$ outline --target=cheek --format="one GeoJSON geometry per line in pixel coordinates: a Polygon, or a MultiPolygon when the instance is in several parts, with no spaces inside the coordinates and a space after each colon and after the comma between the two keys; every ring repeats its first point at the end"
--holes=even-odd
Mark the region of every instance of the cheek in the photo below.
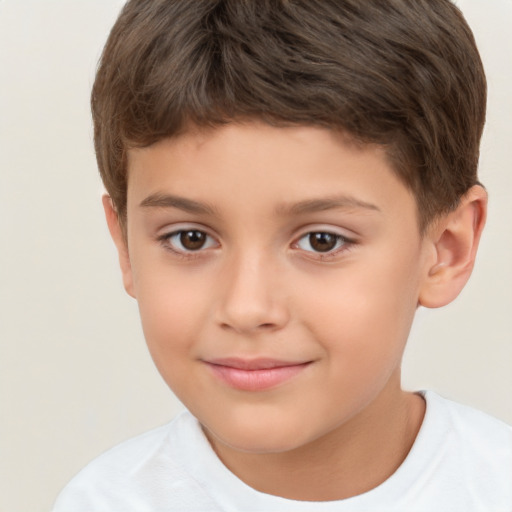
{"type": "Polygon", "coordinates": [[[166,381],[180,369],[180,360],[184,357],[190,357],[193,352],[193,342],[198,336],[198,331],[204,309],[201,298],[205,296],[200,287],[181,276],[174,273],[166,272],[155,265],[152,270],[145,270],[143,278],[139,276],[135,281],[136,293],[145,339],[152,357],[160,372],[166,381]]]}
{"type": "Polygon", "coordinates": [[[327,352],[332,355],[332,360],[349,368],[366,368],[370,372],[396,365],[400,360],[416,309],[416,293],[415,279],[403,261],[393,262],[381,260],[372,265],[359,262],[351,268],[347,267],[323,280],[321,287],[314,295],[316,300],[309,301],[309,308],[302,304],[303,316],[308,319],[308,328],[327,352]]]}

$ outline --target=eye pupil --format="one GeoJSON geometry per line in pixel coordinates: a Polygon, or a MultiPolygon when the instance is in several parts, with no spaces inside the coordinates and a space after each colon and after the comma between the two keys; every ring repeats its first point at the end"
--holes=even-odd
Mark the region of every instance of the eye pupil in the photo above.
{"type": "Polygon", "coordinates": [[[335,248],[337,242],[337,238],[334,234],[318,232],[316,233],[311,233],[309,236],[309,241],[312,248],[319,252],[327,252],[335,248]]]}
{"type": "Polygon", "coordinates": [[[180,241],[183,246],[188,250],[197,250],[202,248],[206,241],[206,234],[200,231],[196,230],[185,231],[181,232],[180,237],[180,241]]]}

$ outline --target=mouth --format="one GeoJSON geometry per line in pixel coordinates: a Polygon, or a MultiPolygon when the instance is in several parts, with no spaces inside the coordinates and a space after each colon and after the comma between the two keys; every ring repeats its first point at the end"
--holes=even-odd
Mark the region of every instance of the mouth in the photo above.
{"type": "Polygon", "coordinates": [[[213,375],[227,385],[238,390],[247,391],[261,391],[273,388],[302,373],[313,361],[299,362],[284,361],[272,359],[254,359],[250,360],[235,358],[224,358],[204,362],[209,368],[213,375]]]}

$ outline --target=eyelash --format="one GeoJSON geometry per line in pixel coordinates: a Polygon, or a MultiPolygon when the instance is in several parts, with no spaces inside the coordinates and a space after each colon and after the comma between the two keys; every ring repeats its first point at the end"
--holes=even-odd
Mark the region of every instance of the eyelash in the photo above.
{"type": "Polygon", "coordinates": [[[311,237],[314,235],[326,235],[334,238],[335,245],[333,248],[326,251],[319,251],[302,249],[306,252],[313,254],[315,258],[322,260],[333,258],[340,254],[349,250],[356,244],[356,241],[338,233],[336,233],[326,230],[318,230],[316,231],[310,231],[301,236],[293,245],[295,247],[300,248],[300,242],[303,240],[309,239],[309,244],[311,247],[311,237]]]}
{"type": "Polygon", "coordinates": [[[173,246],[172,239],[175,237],[181,236],[186,233],[200,233],[208,238],[206,243],[208,243],[208,239],[213,240],[215,239],[213,237],[203,230],[195,228],[190,228],[186,229],[180,229],[169,233],[165,233],[159,236],[157,239],[165,249],[180,257],[189,259],[200,256],[203,251],[206,247],[201,247],[196,250],[192,250],[184,248],[182,249],[178,249],[173,246]]]}
{"type": "MultiPolygon", "coordinates": [[[[343,235],[326,230],[318,230],[316,231],[309,231],[305,233],[292,244],[292,248],[302,249],[299,245],[301,241],[309,238],[309,242],[311,247],[311,237],[314,235],[326,235],[334,238],[335,247],[326,251],[319,251],[303,249],[301,250],[307,253],[311,253],[316,258],[322,260],[333,258],[339,254],[350,250],[357,242],[343,235]]],[[[208,240],[214,240],[214,238],[205,231],[197,228],[190,228],[186,229],[181,229],[160,235],[157,239],[165,249],[180,257],[188,259],[199,257],[203,251],[212,247],[211,242],[208,247],[201,246],[197,250],[183,249],[178,249],[173,246],[172,239],[175,237],[181,236],[185,233],[199,233],[206,236],[206,244],[208,244],[208,240]]]]}

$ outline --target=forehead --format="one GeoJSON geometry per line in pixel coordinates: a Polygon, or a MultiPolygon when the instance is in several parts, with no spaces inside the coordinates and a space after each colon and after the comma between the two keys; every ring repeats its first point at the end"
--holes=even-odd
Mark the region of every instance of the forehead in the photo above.
{"type": "Polygon", "coordinates": [[[156,200],[169,195],[182,197],[208,206],[211,210],[231,212],[251,208],[259,210],[271,208],[274,212],[302,213],[316,205],[320,209],[327,199],[334,205],[336,198],[343,198],[343,206],[347,208],[395,213],[406,210],[409,215],[415,216],[416,205],[413,196],[394,173],[383,148],[376,145],[363,145],[355,142],[343,133],[323,128],[309,126],[275,127],[260,123],[234,123],[218,128],[192,129],[177,137],[165,139],[147,148],[130,150],[128,161],[128,206],[132,208],[136,206],[165,206],[164,202],[156,200]]]}

